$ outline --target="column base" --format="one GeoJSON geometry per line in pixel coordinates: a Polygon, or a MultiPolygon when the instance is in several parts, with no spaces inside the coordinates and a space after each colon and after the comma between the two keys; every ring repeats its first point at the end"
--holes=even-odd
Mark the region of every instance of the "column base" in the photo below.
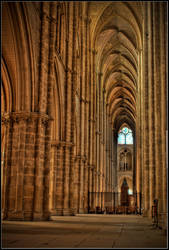
{"type": "Polygon", "coordinates": [[[143,213],[143,217],[148,217],[149,213],[149,210],[144,210],[143,213]]]}
{"type": "Polygon", "coordinates": [[[8,219],[7,218],[7,212],[4,210],[1,211],[1,216],[2,220],[8,219]]]}
{"type": "Polygon", "coordinates": [[[33,219],[33,213],[28,211],[29,212],[24,211],[24,220],[27,221],[32,221],[33,219]]]}
{"type": "Polygon", "coordinates": [[[23,211],[7,211],[7,213],[5,219],[8,220],[20,221],[24,221],[24,215],[23,211]]]}
{"type": "Polygon", "coordinates": [[[78,209],[76,207],[74,210],[74,214],[78,214],[78,209]]]}
{"type": "Polygon", "coordinates": [[[158,222],[158,224],[159,228],[163,229],[164,232],[168,231],[167,230],[167,221],[168,221],[167,217],[167,213],[159,213],[158,222]]]}
{"type": "Polygon", "coordinates": [[[69,208],[63,208],[65,209],[61,208],[56,208],[56,209],[50,212],[50,214],[49,219],[52,220],[54,220],[52,219],[56,216],[74,216],[75,214],[75,209],[69,208]]]}
{"type": "Polygon", "coordinates": [[[43,213],[42,212],[38,213],[39,212],[34,212],[33,215],[33,220],[36,221],[43,221],[44,220],[43,215],[43,213]]]}
{"type": "Polygon", "coordinates": [[[56,209],[51,211],[50,214],[50,216],[63,216],[63,209],[61,208],[56,208],[56,209]]]}
{"type": "Polygon", "coordinates": [[[46,220],[44,221],[49,220],[50,214],[48,210],[47,212],[43,212],[43,220],[46,220]]]}
{"type": "Polygon", "coordinates": [[[87,214],[88,213],[88,209],[84,208],[79,208],[79,214],[87,214]]]}
{"type": "Polygon", "coordinates": [[[75,214],[74,209],[70,208],[63,208],[63,215],[66,216],[74,216],[75,214]]]}

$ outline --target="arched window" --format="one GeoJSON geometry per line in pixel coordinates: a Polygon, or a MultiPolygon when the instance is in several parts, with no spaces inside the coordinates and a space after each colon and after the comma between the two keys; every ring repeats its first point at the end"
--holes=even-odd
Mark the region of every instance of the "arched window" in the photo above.
{"type": "Polygon", "coordinates": [[[133,139],[132,130],[126,127],[124,127],[119,131],[118,136],[118,144],[133,144],[133,139]]]}

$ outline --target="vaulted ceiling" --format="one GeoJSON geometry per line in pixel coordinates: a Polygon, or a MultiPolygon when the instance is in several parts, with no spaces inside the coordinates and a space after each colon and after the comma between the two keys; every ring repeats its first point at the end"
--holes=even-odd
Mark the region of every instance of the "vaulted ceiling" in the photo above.
{"type": "Polygon", "coordinates": [[[135,11],[136,2],[132,5],[126,2],[101,2],[96,4],[92,3],[89,7],[89,11],[94,29],[93,36],[93,46],[97,52],[96,61],[96,72],[102,74],[101,81],[102,89],[106,91],[106,102],[108,105],[109,113],[111,117],[113,127],[118,131],[123,124],[127,124],[133,130],[135,130],[136,114],[137,114],[136,107],[138,84],[138,76],[139,72],[138,59],[138,52],[141,48],[141,31],[142,33],[141,24],[141,4],[140,7],[140,13],[135,11]]]}

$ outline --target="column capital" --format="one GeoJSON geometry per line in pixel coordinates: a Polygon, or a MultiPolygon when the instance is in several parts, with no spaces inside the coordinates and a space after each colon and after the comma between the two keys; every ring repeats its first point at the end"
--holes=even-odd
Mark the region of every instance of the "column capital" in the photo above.
{"type": "Polygon", "coordinates": [[[65,147],[70,148],[74,147],[74,144],[72,142],[66,141],[53,141],[51,144],[52,147],[65,147]]]}
{"type": "Polygon", "coordinates": [[[93,55],[95,55],[99,52],[97,50],[93,49],[92,51],[93,55]]]}
{"type": "Polygon", "coordinates": [[[22,121],[29,122],[35,121],[37,120],[41,120],[42,123],[45,124],[49,122],[50,121],[55,120],[52,117],[44,113],[36,112],[29,112],[20,111],[16,112],[13,112],[4,114],[2,117],[2,125],[3,123],[6,124],[11,122],[14,123],[18,123],[22,121]]]}
{"type": "Polygon", "coordinates": [[[83,20],[86,24],[90,24],[91,22],[91,18],[90,18],[87,16],[83,18],[83,20]]]}
{"type": "Polygon", "coordinates": [[[139,53],[140,53],[144,50],[141,48],[136,48],[136,52],[139,53]]]}
{"type": "Polygon", "coordinates": [[[45,16],[47,20],[47,21],[52,23],[52,22],[56,24],[57,24],[57,22],[56,18],[54,18],[45,14],[45,16]]]}
{"type": "Polygon", "coordinates": [[[96,73],[98,74],[98,76],[102,77],[103,75],[103,73],[101,72],[96,73]]]}
{"type": "Polygon", "coordinates": [[[87,161],[87,159],[86,155],[76,155],[74,159],[75,161],[79,161],[78,160],[83,162],[84,163],[88,162],[87,161]]]}
{"type": "Polygon", "coordinates": [[[66,68],[65,69],[66,74],[67,72],[72,73],[73,71],[68,67],[66,68]]]}
{"type": "Polygon", "coordinates": [[[84,102],[85,104],[89,104],[89,101],[88,100],[81,97],[80,100],[80,102],[84,102]]]}
{"type": "Polygon", "coordinates": [[[90,119],[87,121],[95,123],[96,121],[97,120],[90,119]]]}
{"type": "Polygon", "coordinates": [[[100,131],[96,131],[96,134],[101,135],[103,133],[100,131]]]}
{"type": "MultiPolygon", "coordinates": [[[[103,89],[103,94],[107,93],[106,92],[106,89],[104,87],[103,89]]],[[[107,106],[107,103],[106,104],[107,106]]]]}

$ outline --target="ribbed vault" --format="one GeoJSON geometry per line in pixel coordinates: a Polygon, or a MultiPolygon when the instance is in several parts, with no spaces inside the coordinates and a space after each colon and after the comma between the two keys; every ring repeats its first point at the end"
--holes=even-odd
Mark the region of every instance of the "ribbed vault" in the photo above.
{"type": "Polygon", "coordinates": [[[124,122],[133,130],[135,130],[136,114],[136,103],[138,84],[138,50],[141,46],[139,18],[137,16],[138,13],[134,13],[134,10],[131,9],[128,4],[118,3],[112,3],[103,10],[102,14],[98,20],[95,31],[96,31],[94,40],[97,53],[96,60],[96,71],[102,75],[101,80],[100,78],[102,88],[106,93],[106,103],[108,106],[108,113],[110,114],[113,127],[117,132],[124,122]]]}

